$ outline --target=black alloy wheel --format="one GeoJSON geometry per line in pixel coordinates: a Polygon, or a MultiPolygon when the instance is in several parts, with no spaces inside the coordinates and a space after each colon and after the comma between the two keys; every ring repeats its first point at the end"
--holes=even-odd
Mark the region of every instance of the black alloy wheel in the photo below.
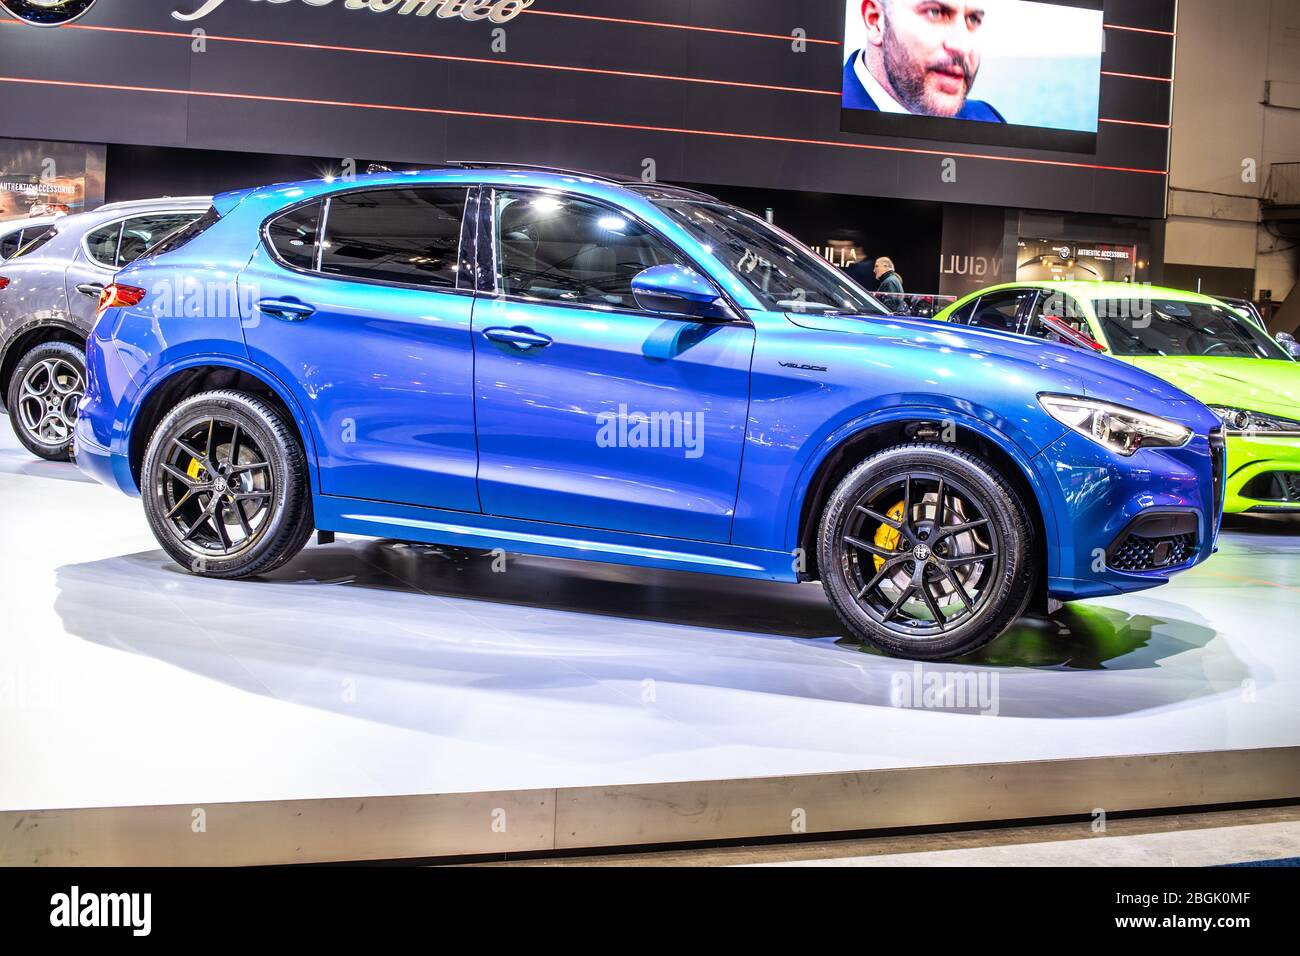
{"type": "Polygon", "coordinates": [[[198,575],[234,578],[266,573],[291,559],[304,545],[314,528],[305,459],[300,443],[280,412],[256,397],[233,391],[202,393],[184,401],[163,419],[152,436],[143,466],[141,484],[151,528],[162,546],[176,561],[198,575]]]}
{"type": "Polygon", "coordinates": [[[1025,609],[1034,579],[1032,523],[1019,496],[995,469],[963,449],[941,445],[902,445],[875,455],[849,473],[832,495],[823,516],[820,545],[820,566],[825,590],[851,633],[891,654],[920,660],[941,660],[967,654],[998,636],[1025,609]]]}

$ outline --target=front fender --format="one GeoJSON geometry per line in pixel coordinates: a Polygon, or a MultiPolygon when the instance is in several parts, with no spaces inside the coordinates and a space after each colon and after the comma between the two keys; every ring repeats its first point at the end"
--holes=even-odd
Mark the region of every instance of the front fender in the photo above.
{"type": "Polygon", "coordinates": [[[1034,461],[1039,451],[1038,442],[1011,422],[987,409],[955,409],[952,403],[959,400],[943,397],[929,403],[918,403],[913,399],[904,405],[876,410],[843,423],[816,445],[807,456],[793,488],[785,513],[782,531],[783,550],[791,551],[798,546],[805,502],[817,489],[815,483],[823,466],[839,449],[859,435],[883,425],[916,420],[932,420],[947,423],[980,437],[999,449],[1011,459],[1037,499],[1026,504],[1037,509],[1043,520],[1048,539],[1046,551],[1051,569],[1056,565],[1061,531],[1056,520],[1056,508],[1049,475],[1047,483],[1034,461]]]}

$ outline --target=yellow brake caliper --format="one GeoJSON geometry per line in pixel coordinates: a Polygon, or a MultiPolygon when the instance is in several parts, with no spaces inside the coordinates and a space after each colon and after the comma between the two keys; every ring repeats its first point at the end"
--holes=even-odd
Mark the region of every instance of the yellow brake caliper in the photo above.
{"type": "Polygon", "coordinates": [[[198,460],[192,458],[190,463],[186,469],[186,473],[191,479],[198,480],[203,470],[198,460]]]}
{"type": "MultiPolygon", "coordinates": [[[[881,523],[877,529],[873,541],[876,546],[889,551],[896,550],[901,538],[901,533],[887,524],[881,523]]],[[[901,522],[904,515],[904,502],[900,501],[887,513],[887,517],[896,522],[901,522]]],[[[884,568],[885,559],[879,556],[874,556],[873,558],[877,574],[884,568]]]]}

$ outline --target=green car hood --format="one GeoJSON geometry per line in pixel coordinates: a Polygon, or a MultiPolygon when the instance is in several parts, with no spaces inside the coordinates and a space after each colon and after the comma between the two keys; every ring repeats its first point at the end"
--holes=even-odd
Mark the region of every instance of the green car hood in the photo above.
{"type": "Polygon", "coordinates": [[[1123,357],[1123,360],[1162,378],[1206,404],[1223,405],[1300,420],[1300,362],[1281,360],[1223,357],[1141,357],[1123,357]]]}

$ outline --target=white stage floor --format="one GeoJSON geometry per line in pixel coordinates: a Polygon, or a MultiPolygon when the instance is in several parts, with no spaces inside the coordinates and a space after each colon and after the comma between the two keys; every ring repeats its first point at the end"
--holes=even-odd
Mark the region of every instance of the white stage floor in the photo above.
{"type": "Polygon", "coordinates": [[[72,466],[37,462],[16,444],[6,420],[0,420],[0,730],[0,810],[233,802],[569,787],[792,775],[822,772],[1300,745],[1300,519],[1235,520],[1214,561],[1149,594],[1077,605],[1049,621],[1026,621],[973,662],[926,667],[924,674],[955,672],[991,682],[997,714],[897,706],[900,685],[909,697],[913,666],[837,642],[838,627],[818,585],[794,586],[529,558],[510,559],[507,573],[493,573],[490,558],[454,561],[430,549],[360,539],[309,549],[270,581],[210,582],[184,574],[157,550],[138,502],[82,479],[72,466]]]}

